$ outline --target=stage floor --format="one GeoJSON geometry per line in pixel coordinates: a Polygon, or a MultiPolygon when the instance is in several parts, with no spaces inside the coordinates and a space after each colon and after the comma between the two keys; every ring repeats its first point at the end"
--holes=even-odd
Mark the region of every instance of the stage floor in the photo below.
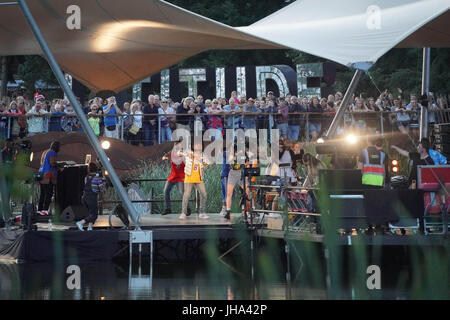
{"type": "MultiPolygon", "coordinates": [[[[141,228],[146,229],[171,227],[169,228],[198,227],[230,227],[239,222],[241,214],[232,214],[231,220],[226,220],[218,214],[208,214],[209,219],[200,219],[197,214],[192,214],[185,220],[179,219],[179,214],[170,214],[163,216],[159,214],[153,214],[155,215],[141,216],[140,221],[141,228]]],[[[110,219],[109,215],[99,215],[97,220],[94,225],[94,229],[99,229],[110,228],[110,219]]],[[[69,223],[59,222],[57,223],[53,223],[53,230],[60,230],[77,229],[75,222],[69,223]]],[[[111,226],[114,228],[121,228],[125,226],[120,219],[115,216],[111,216],[111,226]]],[[[41,230],[48,230],[48,223],[37,223],[38,229],[41,230]]],[[[130,220],[130,227],[134,227],[134,223],[130,220]]]]}

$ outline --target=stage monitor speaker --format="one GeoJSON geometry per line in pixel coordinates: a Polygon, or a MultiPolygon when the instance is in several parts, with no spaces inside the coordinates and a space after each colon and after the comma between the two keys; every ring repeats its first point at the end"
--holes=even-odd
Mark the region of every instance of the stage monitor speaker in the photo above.
{"type": "Polygon", "coordinates": [[[328,169],[324,170],[319,170],[319,187],[328,189],[328,194],[342,191],[343,192],[348,191],[361,190],[363,189],[362,182],[362,175],[361,170],[355,169],[328,169]]]}
{"type": "Polygon", "coordinates": [[[82,220],[84,218],[88,216],[88,210],[85,206],[81,205],[77,205],[73,206],[69,206],[65,208],[61,214],[61,218],[60,216],[62,222],[70,222],[82,220]]]}

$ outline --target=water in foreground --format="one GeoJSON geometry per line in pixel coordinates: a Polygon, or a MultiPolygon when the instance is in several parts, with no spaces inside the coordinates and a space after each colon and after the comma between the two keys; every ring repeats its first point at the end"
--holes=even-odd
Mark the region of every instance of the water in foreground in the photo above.
{"type": "MultiPolygon", "coordinates": [[[[206,265],[201,263],[154,264],[151,270],[148,261],[143,260],[141,271],[137,266],[137,260],[130,273],[128,261],[91,263],[80,265],[80,289],[69,290],[68,286],[76,284],[73,277],[67,273],[68,264],[57,264],[47,263],[18,265],[14,264],[0,264],[0,299],[6,300],[13,299],[25,299],[106,300],[110,299],[187,300],[238,300],[269,299],[273,300],[302,299],[325,299],[330,298],[327,288],[326,283],[312,284],[308,281],[295,281],[289,286],[282,274],[264,280],[257,276],[252,281],[251,273],[235,271],[230,272],[230,267],[219,262],[215,271],[219,274],[228,274],[228,276],[214,276],[206,265]]],[[[407,299],[411,298],[409,291],[389,288],[374,291],[368,290],[364,298],[401,299],[407,299]]],[[[356,298],[351,286],[346,285],[339,292],[339,298],[348,299],[356,298]]]]}

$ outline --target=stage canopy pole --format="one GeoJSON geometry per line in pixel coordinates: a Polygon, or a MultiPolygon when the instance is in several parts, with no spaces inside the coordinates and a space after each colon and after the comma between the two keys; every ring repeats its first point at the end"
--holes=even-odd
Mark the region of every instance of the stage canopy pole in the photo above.
{"type": "Polygon", "coordinates": [[[347,108],[348,103],[352,97],[353,94],[361,78],[365,71],[358,69],[357,68],[347,90],[341,102],[339,109],[338,109],[328,130],[325,135],[325,138],[329,139],[335,135],[338,126],[342,119],[347,108]]]}
{"type": "MultiPolygon", "coordinates": [[[[421,95],[429,95],[430,70],[430,47],[423,47],[423,54],[422,77],[422,82],[421,95]]],[[[420,138],[428,138],[428,109],[422,106],[420,114],[420,138]]]]}
{"type": "Polygon", "coordinates": [[[125,190],[113,167],[109,161],[105,153],[101,147],[97,137],[89,124],[87,119],[72,90],[70,89],[60,68],[40,30],[29,9],[25,0],[18,0],[19,5],[37,40],[51,68],[61,87],[73,106],[84,131],[87,135],[91,145],[96,153],[102,164],[107,171],[112,183],[120,197],[126,211],[127,211],[135,225],[137,230],[141,230],[138,219],[138,215],[134,207],[129,199],[125,190]]]}

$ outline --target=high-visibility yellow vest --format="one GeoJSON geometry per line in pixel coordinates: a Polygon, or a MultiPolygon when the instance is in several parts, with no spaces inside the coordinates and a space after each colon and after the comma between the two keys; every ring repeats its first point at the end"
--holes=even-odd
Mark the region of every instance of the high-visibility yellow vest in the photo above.
{"type": "Polygon", "coordinates": [[[380,164],[370,164],[369,154],[367,149],[362,149],[363,159],[363,163],[362,184],[365,185],[379,186],[383,186],[385,173],[384,166],[385,157],[386,157],[384,152],[380,151],[380,164]]]}

